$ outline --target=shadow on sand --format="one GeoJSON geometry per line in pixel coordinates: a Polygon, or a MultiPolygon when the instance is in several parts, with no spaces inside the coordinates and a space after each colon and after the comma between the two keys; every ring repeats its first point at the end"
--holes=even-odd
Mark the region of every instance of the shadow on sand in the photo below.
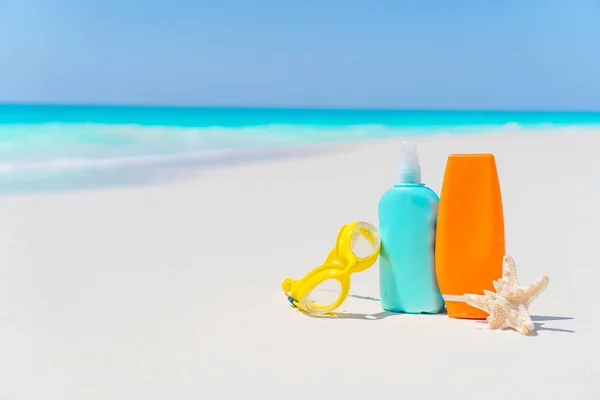
{"type": "Polygon", "coordinates": [[[536,328],[536,331],[531,334],[531,336],[537,336],[537,331],[550,331],[557,332],[572,333],[576,332],[573,330],[545,327],[544,322],[549,321],[571,320],[575,318],[571,317],[551,316],[531,316],[532,321],[533,321],[536,328]],[[542,323],[539,322],[542,321],[542,323]]]}
{"type": "MultiPolygon", "coordinates": [[[[379,320],[390,317],[404,315],[409,315],[404,313],[398,313],[386,311],[382,311],[377,313],[338,313],[334,312],[324,315],[312,314],[304,313],[308,316],[312,318],[341,319],[373,320],[379,320]]],[[[348,297],[364,300],[372,301],[376,302],[380,302],[380,299],[374,297],[364,296],[349,294],[348,297]]],[[[418,315],[433,316],[446,315],[445,309],[444,311],[436,314],[424,313],[418,315]]]]}
{"type": "MultiPolygon", "coordinates": [[[[395,313],[387,311],[383,311],[376,313],[338,313],[334,312],[322,315],[304,313],[308,316],[312,318],[341,319],[374,320],[380,320],[389,317],[402,315],[405,313],[395,313]]],[[[573,330],[545,327],[543,322],[550,321],[573,320],[573,317],[551,316],[531,316],[531,318],[534,323],[536,330],[528,336],[537,336],[539,331],[548,331],[570,333],[575,333],[575,331],[573,330]]],[[[350,294],[347,297],[370,301],[380,302],[380,299],[373,297],[350,294]]],[[[446,310],[436,314],[424,313],[418,315],[426,316],[447,316],[446,310]]],[[[474,320],[483,325],[487,324],[487,320],[474,320]]]]}
{"type": "MultiPolygon", "coordinates": [[[[552,316],[531,316],[531,318],[534,323],[535,327],[535,331],[528,336],[538,336],[538,331],[547,331],[569,333],[575,333],[575,331],[566,329],[546,327],[544,326],[544,322],[551,321],[571,320],[575,318],[571,317],[552,316]]],[[[487,324],[487,321],[483,320],[477,321],[477,322],[483,325],[487,324]]]]}

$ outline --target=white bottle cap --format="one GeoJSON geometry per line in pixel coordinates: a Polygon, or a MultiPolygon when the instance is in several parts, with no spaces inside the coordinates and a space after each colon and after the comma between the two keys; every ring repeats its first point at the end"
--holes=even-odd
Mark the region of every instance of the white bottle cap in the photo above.
{"type": "Polygon", "coordinates": [[[421,184],[421,171],[416,144],[404,140],[400,148],[400,153],[399,162],[397,168],[397,184],[410,183],[421,184]]]}

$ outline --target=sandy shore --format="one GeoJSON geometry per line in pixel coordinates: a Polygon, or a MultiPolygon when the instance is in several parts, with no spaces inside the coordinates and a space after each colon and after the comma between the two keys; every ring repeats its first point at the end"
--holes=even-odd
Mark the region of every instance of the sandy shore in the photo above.
{"type": "Polygon", "coordinates": [[[600,311],[595,296],[600,270],[597,257],[600,195],[600,136],[597,132],[418,139],[424,181],[439,193],[447,155],[453,152],[494,152],[502,185],[506,224],[507,252],[515,258],[521,283],[527,284],[546,273],[551,284],[530,310],[538,327],[536,336],[524,337],[513,331],[483,331],[481,322],[453,320],[445,316],[394,315],[382,312],[378,302],[360,296],[379,298],[377,266],[352,278],[352,295],[338,311],[346,313],[337,318],[311,318],[290,307],[279,286],[286,276],[298,278],[324,260],[342,224],[359,219],[377,224],[377,202],[394,180],[398,141],[330,147],[312,155],[197,170],[184,180],[147,185],[1,197],[0,330],[0,399],[210,399],[254,397],[264,399],[422,399],[429,395],[447,399],[600,399],[599,327],[600,311]]]}

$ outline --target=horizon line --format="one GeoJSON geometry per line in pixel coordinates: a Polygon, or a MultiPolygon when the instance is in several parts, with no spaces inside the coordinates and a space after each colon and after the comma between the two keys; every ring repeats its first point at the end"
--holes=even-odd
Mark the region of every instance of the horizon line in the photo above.
{"type": "Polygon", "coordinates": [[[134,108],[168,108],[191,109],[236,109],[259,110],[287,110],[340,111],[402,111],[425,112],[499,112],[552,113],[558,112],[565,113],[599,113],[600,109],[571,109],[533,108],[467,108],[415,107],[397,107],[389,106],[385,107],[371,106],[335,106],[313,105],[275,105],[211,104],[179,104],[173,103],[169,104],[153,103],[122,103],[100,102],[96,103],[86,102],[22,102],[0,101],[0,106],[29,106],[38,107],[42,106],[69,107],[111,107],[134,108]]]}

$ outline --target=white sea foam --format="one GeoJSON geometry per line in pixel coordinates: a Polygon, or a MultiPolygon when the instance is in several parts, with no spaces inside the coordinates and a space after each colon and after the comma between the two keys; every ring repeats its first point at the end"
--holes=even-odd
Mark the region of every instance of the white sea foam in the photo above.
{"type": "Polygon", "coordinates": [[[237,127],[186,127],[96,124],[69,124],[49,123],[33,125],[24,124],[0,125],[0,174],[9,174],[27,171],[48,171],[82,169],[96,169],[198,160],[216,160],[241,156],[251,151],[325,143],[385,139],[413,135],[437,135],[446,136],[470,133],[484,134],[497,133],[515,133],[536,131],[540,132],[562,130],[598,130],[598,127],[539,125],[524,127],[515,123],[493,126],[430,126],[400,127],[379,125],[327,126],[293,125],[272,125],[237,127]]]}

